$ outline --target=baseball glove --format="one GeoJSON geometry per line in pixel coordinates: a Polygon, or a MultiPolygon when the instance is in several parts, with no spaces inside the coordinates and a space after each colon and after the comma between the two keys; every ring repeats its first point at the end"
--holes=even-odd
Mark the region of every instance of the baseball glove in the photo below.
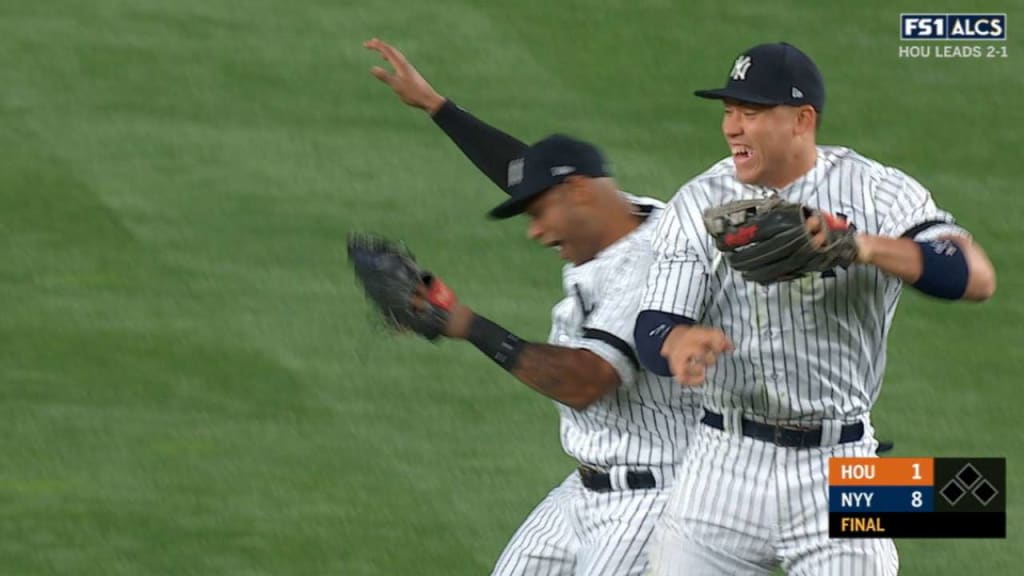
{"type": "Polygon", "coordinates": [[[820,211],[774,197],[762,199],[742,200],[707,209],[704,213],[705,226],[729,265],[741,273],[745,280],[765,285],[792,280],[812,272],[820,272],[839,267],[846,268],[856,260],[858,252],[853,229],[845,220],[820,211]],[[824,227],[824,242],[819,246],[807,228],[806,220],[816,215],[824,227]]]}
{"type": "Polygon", "coordinates": [[[434,340],[443,333],[448,320],[450,307],[456,302],[454,293],[439,279],[417,265],[414,255],[402,244],[369,234],[351,234],[348,239],[347,247],[349,259],[368,297],[374,304],[389,328],[399,331],[412,331],[430,340],[434,340]]]}

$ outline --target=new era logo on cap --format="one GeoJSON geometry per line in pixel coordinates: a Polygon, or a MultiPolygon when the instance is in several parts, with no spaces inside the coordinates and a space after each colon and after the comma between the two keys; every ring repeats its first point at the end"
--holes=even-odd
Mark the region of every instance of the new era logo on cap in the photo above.
{"type": "Polygon", "coordinates": [[[574,173],[576,170],[576,168],[572,166],[553,166],[550,170],[552,176],[562,176],[574,173]]]}
{"type": "Polygon", "coordinates": [[[793,98],[803,98],[804,95],[802,91],[801,91],[796,87],[792,87],[791,94],[793,98]]]}

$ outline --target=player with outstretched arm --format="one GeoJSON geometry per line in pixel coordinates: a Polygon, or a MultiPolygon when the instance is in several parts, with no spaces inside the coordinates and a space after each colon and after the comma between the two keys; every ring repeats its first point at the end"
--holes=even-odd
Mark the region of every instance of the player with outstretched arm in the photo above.
{"type": "Polygon", "coordinates": [[[675,470],[698,419],[699,391],[679,388],[669,379],[640,368],[633,342],[633,327],[653,256],[649,246],[664,204],[654,199],[632,196],[619,191],[601,152],[594,145],[557,134],[529,146],[485,123],[438,94],[394,47],[375,39],[365,46],[380,53],[395,71],[374,67],[373,74],[391,88],[405,104],[425,110],[477,167],[511,197],[491,211],[491,217],[505,218],[524,213],[529,217],[528,237],[556,250],[567,262],[562,275],[565,297],[553,307],[551,331],[547,343],[525,341],[451,297],[425,300],[440,309],[447,322],[440,330],[449,338],[465,339],[523,383],[557,402],[563,449],[580,464],[526,517],[493,568],[496,575],[637,575],[647,569],[647,545],[671,487],[675,470]]]}

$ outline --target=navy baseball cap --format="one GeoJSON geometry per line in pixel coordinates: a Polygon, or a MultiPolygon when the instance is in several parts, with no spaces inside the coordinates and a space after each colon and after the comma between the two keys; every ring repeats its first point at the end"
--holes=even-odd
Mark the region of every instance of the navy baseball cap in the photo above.
{"type": "Polygon", "coordinates": [[[822,76],[812,59],[797,48],[787,43],[760,44],[747,50],[735,60],[725,88],[695,91],[696,96],[712,99],[728,99],[767,106],[786,105],[793,106],[812,105],[819,114],[823,111],[825,92],[822,76]]]}
{"type": "Polygon", "coordinates": [[[496,219],[504,219],[523,213],[531,201],[553,187],[564,182],[569,176],[576,175],[592,177],[605,177],[610,175],[606,160],[600,150],[592,144],[561,134],[554,134],[537,142],[525,150],[522,157],[511,161],[508,168],[508,187],[511,197],[506,201],[490,211],[489,216],[496,219]]]}

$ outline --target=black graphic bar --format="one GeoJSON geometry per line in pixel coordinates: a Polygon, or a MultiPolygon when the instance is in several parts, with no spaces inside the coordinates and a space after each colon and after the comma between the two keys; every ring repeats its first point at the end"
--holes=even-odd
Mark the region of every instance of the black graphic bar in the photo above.
{"type": "Polygon", "coordinates": [[[941,512],[863,513],[838,512],[830,514],[830,538],[1006,538],[1006,512],[941,512]]]}

